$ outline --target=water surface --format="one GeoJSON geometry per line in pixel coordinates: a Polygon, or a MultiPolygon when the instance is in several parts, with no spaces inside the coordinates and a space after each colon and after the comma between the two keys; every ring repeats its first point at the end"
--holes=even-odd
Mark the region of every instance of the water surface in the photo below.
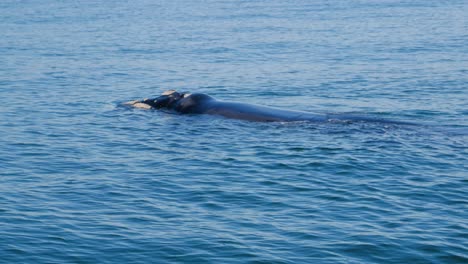
{"type": "Polygon", "coordinates": [[[0,6],[0,98],[0,263],[467,263],[467,202],[468,190],[467,159],[468,7],[466,1],[173,1],[73,1],[1,1],[0,6]],[[168,88],[207,93],[217,98],[320,113],[352,113],[423,124],[416,127],[361,122],[345,123],[255,123],[208,116],[186,116],[118,107],[123,101],[157,95],[168,88]]]}

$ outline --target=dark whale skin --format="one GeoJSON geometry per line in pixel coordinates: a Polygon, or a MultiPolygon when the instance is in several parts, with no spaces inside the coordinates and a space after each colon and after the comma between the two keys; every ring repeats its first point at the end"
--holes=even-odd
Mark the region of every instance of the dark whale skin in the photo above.
{"type": "Polygon", "coordinates": [[[192,94],[187,97],[181,99],[171,108],[178,112],[186,114],[204,114],[219,115],[228,118],[261,122],[302,121],[312,121],[321,122],[326,121],[326,117],[306,112],[280,109],[276,108],[237,102],[229,102],[219,101],[205,94],[192,94]]]}
{"type": "Polygon", "coordinates": [[[227,118],[251,121],[260,122],[293,122],[297,121],[320,122],[329,122],[333,121],[344,122],[366,122],[381,123],[399,125],[418,125],[418,124],[402,121],[391,120],[354,114],[318,114],[301,111],[290,110],[238,102],[230,102],[220,101],[208,95],[200,93],[189,94],[179,93],[171,90],[156,98],[133,101],[131,101],[124,104],[137,108],[152,109],[165,109],[174,111],[181,114],[206,114],[222,116],[227,118]]]}

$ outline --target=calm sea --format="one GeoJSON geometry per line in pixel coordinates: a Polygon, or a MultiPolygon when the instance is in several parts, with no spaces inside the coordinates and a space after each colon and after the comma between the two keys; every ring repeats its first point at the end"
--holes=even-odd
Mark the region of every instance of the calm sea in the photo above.
{"type": "Polygon", "coordinates": [[[468,263],[468,1],[415,0],[307,1],[302,0],[108,1],[30,1],[2,0],[0,10],[0,263],[414,263],[468,263]],[[367,122],[297,123],[256,123],[211,116],[183,116],[154,111],[128,109],[118,106],[124,101],[158,95],[168,89],[206,93],[216,98],[319,113],[349,113],[421,124],[410,127],[367,122]]]}

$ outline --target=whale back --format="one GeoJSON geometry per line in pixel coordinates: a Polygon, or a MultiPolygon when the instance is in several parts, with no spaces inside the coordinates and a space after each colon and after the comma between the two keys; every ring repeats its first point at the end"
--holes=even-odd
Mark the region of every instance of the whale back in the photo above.
{"type": "Polygon", "coordinates": [[[197,114],[204,113],[211,103],[215,101],[216,100],[212,97],[205,94],[197,93],[193,94],[192,94],[185,96],[184,96],[178,100],[174,106],[174,110],[175,110],[181,113],[193,113],[197,114]]]}

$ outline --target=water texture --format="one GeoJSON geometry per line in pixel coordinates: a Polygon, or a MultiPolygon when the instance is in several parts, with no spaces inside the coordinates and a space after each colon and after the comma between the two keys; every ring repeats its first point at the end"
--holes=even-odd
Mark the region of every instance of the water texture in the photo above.
{"type": "Polygon", "coordinates": [[[468,159],[468,108],[468,3],[464,1],[394,1],[390,0],[336,1],[164,1],[0,1],[0,227],[0,263],[468,263],[468,159]],[[119,107],[123,101],[154,96],[167,89],[207,93],[217,98],[320,113],[351,113],[421,124],[415,127],[363,122],[301,123],[255,123],[210,116],[187,116],[119,107]]]}

